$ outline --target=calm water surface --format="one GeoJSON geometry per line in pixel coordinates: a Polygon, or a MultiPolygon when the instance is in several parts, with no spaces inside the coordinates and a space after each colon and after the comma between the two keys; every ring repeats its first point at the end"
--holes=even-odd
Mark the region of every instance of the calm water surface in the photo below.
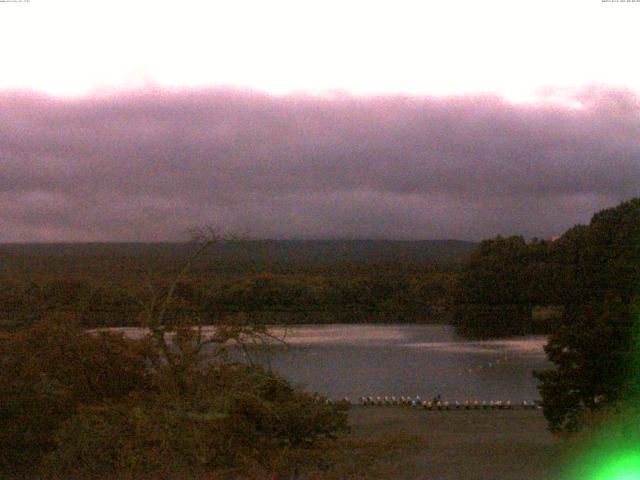
{"type": "Polygon", "coordinates": [[[549,366],[543,351],[545,337],[535,336],[486,341],[466,341],[455,336],[452,327],[443,325],[324,325],[320,326],[297,326],[278,330],[288,343],[288,347],[279,347],[265,362],[283,376],[309,390],[335,398],[347,397],[354,399],[362,395],[381,396],[419,396],[428,400],[439,393],[443,399],[460,400],[504,400],[519,401],[539,398],[532,372],[549,366]]]}
{"type": "MultiPolygon", "coordinates": [[[[361,396],[417,396],[427,400],[439,394],[444,399],[464,401],[510,400],[514,402],[529,401],[539,398],[532,372],[550,366],[544,354],[545,337],[534,336],[485,341],[468,341],[455,336],[452,327],[447,325],[356,325],[338,324],[330,325],[279,327],[272,330],[287,342],[287,346],[274,346],[268,355],[260,355],[260,361],[300,387],[337,399],[345,397],[356,399],[361,396]]],[[[136,328],[118,329],[131,337],[140,337],[145,331],[136,328]]]]}

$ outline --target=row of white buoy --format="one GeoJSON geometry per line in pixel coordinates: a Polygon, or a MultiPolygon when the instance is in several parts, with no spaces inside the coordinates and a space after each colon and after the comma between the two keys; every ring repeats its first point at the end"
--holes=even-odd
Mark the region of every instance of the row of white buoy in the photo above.
{"type": "MultiPolygon", "coordinates": [[[[380,397],[363,396],[358,399],[357,405],[368,406],[402,406],[432,410],[444,411],[457,410],[511,410],[516,408],[521,409],[530,409],[532,410],[541,408],[539,402],[531,401],[532,402],[525,401],[518,403],[513,403],[509,401],[494,400],[490,401],[466,401],[462,402],[456,401],[451,402],[438,400],[432,401],[421,400],[420,395],[414,398],[401,396],[401,397],[390,396],[380,397]]],[[[327,404],[340,403],[352,405],[353,404],[348,397],[344,397],[343,399],[337,402],[327,398],[323,400],[327,404]]]]}
{"type": "Polygon", "coordinates": [[[406,397],[402,396],[397,398],[395,396],[389,397],[378,397],[380,396],[374,398],[369,396],[370,397],[360,397],[358,403],[361,405],[370,405],[372,406],[376,405],[381,406],[410,406],[417,407],[423,405],[426,401],[421,400],[420,396],[416,396],[415,399],[410,397],[406,397]]]}
{"type": "Polygon", "coordinates": [[[488,402],[486,401],[465,401],[462,403],[458,401],[453,402],[436,400],[432,401],[421,400],[419,396],[414,399],[407,397],[378,397],[374,398],[370,397],[360,397],[358,404],[368,406],[403,406],[420,407],[427,410],[505,410],[517,408],[534,409],[538,408],[537,403],[524,401],[516,405],[510,401],[493,400],[488,402]]]}

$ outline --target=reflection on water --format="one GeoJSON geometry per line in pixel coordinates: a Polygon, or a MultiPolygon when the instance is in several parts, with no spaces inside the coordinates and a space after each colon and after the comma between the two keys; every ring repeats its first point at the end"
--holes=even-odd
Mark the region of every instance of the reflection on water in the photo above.
{"type": "MultiPolygon", "coordinates": [[[[275,345],[270,354],[260,355],[260,361],[296,384],[305,388],[334,398],[368,396],[417,396],[430,398],[439,394],[446,400],[510,400],[516,402],[539,398],[532,371],[549,367],[543,351],[545,337],[536,336],[484,341],[467,341],[454,335],[452,327],[445,325],[323,325],[309,326],[277,327],[271,331],[285,340],[288,346],[275,345]]],[[[145,333],[142,329],[121,329],[128,337],[140,337],[145,333]]]]}
{"type": "Polygon", "coordinates": [[[439,394],[450,400],[504,400],[519,401],[537,398],[536,381],[532,375],[533,370],[545,368],[549,365],[545,358],[543,348],[546,338],[538,336],[486,341],[466,341],[455,336],[450,326],[436,325],[330,325],[326,326],[298,326],[278,330],[290,346],[277,349],[272,356],[263,360],[277,372],[308,389],[336,398],[345,397],[356,398],[362,395],[381,396],[419,396],[429,398],[439,394]]]}
{"type": "Polygon", "coordinates": [[[398,326],[374,325],[329,325],[311,326],[310,325],[274,328],[272,331],[291,345],[332,344],[358,344],[383,345],[392,342],[404,341],[410,337],[406,327],[398,326]]]}
{"type": "Polygon", "coordinates": [[[463,342],[433,342],[411,343],[402,346],[413,348],[423,348],[453,353],[471,353],[492,355],[507,352],[545,356],[544,355],[543,347],[546,342],[545,337],[530,337],[523,339],[504,341],[463,342]]]}
{"type": "Polygon", "coordinates": [[[402,325],[398,326],[376,325],[323,325],[319,326],[304,326],[282,327],[273,328],[271,331],[291,345],[347,344],[358,345],[382,346],[393,345],[400,347],[423,348],[454,352],[485,353],[494,353],[507,350],[540,355],[544,355],[543,347],[547,339],[543,336],[532,336],[503,340],[469,341],[454,336],[451,327],[439,325],[402,325]],[[435,337],[435,341],[416,342],[412,341],[418,336],[423,337],[435,337]]]}

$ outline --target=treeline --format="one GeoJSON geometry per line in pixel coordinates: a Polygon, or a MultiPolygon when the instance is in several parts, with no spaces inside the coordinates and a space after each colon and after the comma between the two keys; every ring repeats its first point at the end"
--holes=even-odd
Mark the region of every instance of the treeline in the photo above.
{"type": "Polygon", "coordinates": [[[457,332],[466,336],[481,337],[536,333],[549,333],[549,340],[544,350],[554,367],[534,374],[541,382],[539,388],[545,415],[552,431],[576,431],[603,418],[615,419],[623,425],[634,449],[640,439],[637,424],[637,413],[623,415],[626,409],[636,409],[640,399],[640,274],[640,197],[594,214],[588,225],[577,225],[553,241],[535,240],[527,244],[522,237],[497,238],[484,241],[464,263],[453,290],[453,319],[457,332]],[[545,318],[533,315],[545,306],[548,314],[545,318]]]}
{"type": "MultiPolygon", "coordinates": [[[[609,210],[596,214],[589,226],[578,225],[554,241],[534,239],[528,243],[521,236],[491,238],[476,245],[465,242],[311,241],[239,241],[219,243],[178,282],[170,314],[177,320],[191,317],[203,323],[217,323],[230,316],[246,315],[256,322],[267,324],[300,323],[348,323],[397,322],[452,323],[460,336],[480,338],[554,332],[569,308],[586,303],[593,292],[617,282],[626,282],[637,264],[620,264],[616,274],[603,278],[601,273],[621,248],[620,241],[633,227],[631,220],[601,220],[610,217],[609,210]]],[[[145,307],[157,292],[167,288],[195,247],[187,243],[167,244],[98,244],[0,245],[0,328],[14,329],[47,317],[75,318],[83,327],[137,326],[145,307]]],[[[629,202],[617,207],[623,211],[631,208],[629,202]]]]}
{"type": "Polygon", "coordinates": [[[639,267],[637,230],[640,224],[637,199],[595,214],[590,224],[575,226],[553,241],[535,239],[528,243],[520,236],[500,237],[483,241],[463,264],[454,287],[452,319],[458,333],[468,337],[482,337],[555,332],[559,326],[570,320],[577,322],[585,307],[611,291],[624,292],[625,301],[629,301],[632,291],[638,288],[636,277],[639,267]]]}
{"type": "Polygon", "coordinates": [[[483,241],[475,252],[465,261],[454,288],[452,320],[459,335],[480,338],[550,332],[553,323],[562,313],[560,279],[562,275],[556,242],[536,239],[527,244],[522,236],[496,238],[483,241]]]}
{"type": "MultiPolygon", "coordinates": [[[[455,263],[410,262],[400,259],[390,262],[314,259],[299,263],[295,261],[257,259],[248,255],[241,255],[234,270],[228,258],[218,256],[219,249],[202,259],[176,284],[175,299],[169,313],[176,318],[196,318],[203,323],[215,323],[231,315],[250,315],[253,321],[264,323],[407,322],[445,322],[457,268],[455,263]]],[[[187,245],[168,250],[165,244],[136,251],[132,245],[117,249],[112,246],[71,246],[28,248],[22,251],[16,247],[1,249],[0,323],[4,329],[13,329],[33,323],[42,318],[73,318],[86,327],[130,326],[139,324],[140,316],[155,294],[166,289],[190,253],[187,245]]]]}
{"type": "MultiPolygon", "coordinates": [[[[476,243],[452,240],[404,241],[388,240],[231,240],[216,243],[193,267],[193,272],[211,272],[231,274],[242,274],[263,271],[274,273],[346,273],[377,265],[381,266],[439,264],[456,263],[475,249],[476,243]]],[[[162,243],[64,243],[0,244],[0,268],[31,273],[66,273],[70,271],[77,272],[95,273],[97,269],[107,272],[164,271],[182,268],[184,262],[194,251],[194,244],[190,242],[162,243]]]]}
{"type": "MultiPolygon", "coordinates": [[[[640,403],[640,332],[638,322],[640,318],[640,198],[635,198],[616,207],[598,212],[587,226],[580,225],[569,230],[553,245],[552,252],[558,275],[555,280],[555,301],[562,306],[563,315],[553,326],[545,352],[556,367],[536,374],[539,380],[545,415],[552,430],[577,430],[588,424],[604,411],[615,417],[626,407],[636,408],[640,403]]],[[[627,416],[622,421],[631,445],[635,448],[640,440],[636,416],[627,416]]]]}

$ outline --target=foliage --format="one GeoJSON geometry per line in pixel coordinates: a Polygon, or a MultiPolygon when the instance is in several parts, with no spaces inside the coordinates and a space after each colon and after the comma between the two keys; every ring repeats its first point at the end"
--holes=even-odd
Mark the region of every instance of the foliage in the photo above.
{"type": "MultiPolygon", "coordinates": [[[[152,478],[171,478],[227,472],[240,475],[244,472],[267,472],[274,468],[303,469],[305,456],[296,452],[315,448],[319,443],[329,441],[348,429],[345,410],[294,389],[284,380],[255,366],[235,363],[224,357],[202,366],[197,355],[189,356],[187,347],[179,347],[178,336],[171,337],[175,365],[159,360],[164,353],[150,338],[140,341],[127,340],[111,333],[89,334],[72,325],[58,322],[42,322],[15,333],[4,333],[2,340],[2,371],[0,377],[0,438],[1,474],[18,477],[25,476],[40,464],[37,476],[41,478],[152,478]]],[[[228,337],[246,329],[231,328],[216,338],[228,337]]]]}
{"type": "MultiPolygon", "coordinates": [[[[267,323],[296,323],[402,321],[444,321],[447,301],[456,274],[431,265],[379,265],[355,265],[338,273],[321,271],[278,273],[268,270],[249,270],[231,275],[213,270],[192,269],[175,286],[173,300],[166,313],[170,317],[200,318],[203,323],[218,323],[229,315],[248,314],[256,321],[267,323]]],[[[76,273],[74,262],[85,261],[69,257],[67,264],[38,274],[36,267],[30,272],[8,267],[0,276],[0,329],[12,330],[30,324],[41,318],[61,315],[72,317],[86,328],[129,326],[139,325],[146,315],[146,308],[157,292],[167,291],[177,273],[169,259],[143,283],[138,280],[145,277],[146,263],[139,259],[114,258],[108,266],[88,258],[83,266],[87,273],[76,273]],[[121,272],[118,262],[124,265],[121,272]]],[[[38,258],[28,258],[29,264],[34,264],[38,258]]]]}
{"type": "Polygon", "coordinates": [[[464,265],[463,269],[458,279],[454,296],[454,307],[453,322],[458,334],[469,337],[487,337],[523,334],[535,331],[532,321],[532,310],[535,303],[530,292],[530,269],[531,259],[530,248],[521,237],[498,237],[491,240],[484,240],[464,265]]]}
{"type": "Polygon", "coordinates": [[[0,342],[0,465],[12,465],[16,468],[28,466],[52,448],[52,433],[66,420],[73,416],[82,405],[92,404],[123,399],[136,390],[153,390],[151,374],[148,365],[155,355],[147,342],[126,340],[120,335],[109,333],[89,335],[67,321],[58,320],[47,322],[39,322],[30,327],[12,334],[3,333],[0,342]]]}
{"type": "Polygon", "coordinates": [[[595,214],[589,225],[575,227],[567,232],[554,246],[554,253],[560,266],[559,297],[564,309],[562,320],[551,334],[545,351],[556,367],[536,374],[541,381],[540,391],[542,396],[545,415],[552,431],[579,430],[587,417],[593,412],[629,398],[640,399],[638,386],[640,353],[637,334],[638,310],[634,310],[640,285],[640,199],[635,199],[595,214]]]}
{"type": "Polygon", "coordinates": [[[344,409],[293,389],[286,381],[254,365],[237,363],[228,353],[231,348],[239,349],[250,355],[244,344],[247,338],[254,342],[272,338],[266,329],[240,318],[207,331],[175,300],[179,284],[192,264],[217,240],[206,231],[206,237],[163,294],[153,291],[140,317],[150,333],[141,341],[130,340],[114,333],[88,332],[68,321],[39,322],[11,333],[2,333],[0,385],[0,474],[18,477],[35,474],[40,478],[179,478],[195,476],[237,478],[258,472],[284,472],[291,476],[305,465],[303,451],[313,449],[321,442],[327,442],[348,429],[344,409]]]}
{"type": "Polygon", "coordinates": [[[225,472],[229,475],[240,475],[244,472],[268,471],[277,463],[281,469],[296,469],[295,463],[305,458],[300,454],[297,460],[292,452],[310,449],[346,430],[346,417],[334,406],[316,402],[310,395],[297,392],[281,379],[260,370],[238,365],[211,368],[190,379],[188,390],[177,397],[174,392],[130,398],[123,402],[85,408],[69,420],[56,432],[54,440],[57,448],[48,456],[41,473],[52,477],[94,477],[102,475],[108,478],[175,478],[194,477],[213,472],[225,472]]]}

